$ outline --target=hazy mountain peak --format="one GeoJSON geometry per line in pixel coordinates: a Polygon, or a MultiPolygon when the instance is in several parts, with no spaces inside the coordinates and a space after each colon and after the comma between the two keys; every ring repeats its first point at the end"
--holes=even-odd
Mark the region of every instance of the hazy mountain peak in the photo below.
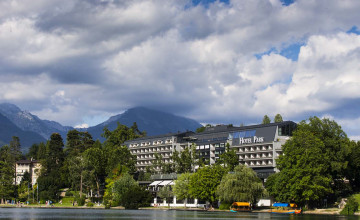
{"type": "Polygon", "coordinates": [[[10,103],[0,103],[0,112],[6,113],[9,114],[16,114],[22,111],[21,110],[21,109],[15,105],[10,103]]]}

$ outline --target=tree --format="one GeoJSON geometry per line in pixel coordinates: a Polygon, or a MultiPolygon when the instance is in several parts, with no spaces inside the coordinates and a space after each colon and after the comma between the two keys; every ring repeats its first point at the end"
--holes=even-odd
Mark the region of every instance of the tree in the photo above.
{"type": "Polygon", "coordinates": [[[281,155],[277,161],[277,166],[280,172],[270,176],[266,182],[266,188],[275,199],[279,201],[288,201],[293,200],[302,205],[310,206],[322,199],[332,192],[331,186],[332,180],[331,176],[327,170],[329,156],[324,153],[326,151],[324,143],[310,131],[301,126],[295,131],[294,131],[292,139],[288,140],[283,147],[283,155],[281,155]]]}
{"type": "Polygon", "coordinates": [[[14,176],[13,161],[9,146],[6,145],[0,148],[0,194],[1,204],[3,204],[6,199],[11,197],[11,196],[14,192],[14,184],[13,186],[14,176]]]}
{"type": "Polygon", "coordinates": [[[213,166],[209,166],[203,167],[197,170],[197,172],[192,175],[190,180],[189,189],[191,197],[211,202],[215,202],[216,198],[217,198],[216,193],[216,189],[217,187],[220,183],[223,176],[225,172],[225,170],[222,166],[216,165],[211,165],[213,166]]]}
{"type": "Polygon", "coordinates": [[[70,130],[67,135],[67,142],[65,150],[68,155],[71,156],[77,156],[82,153],[86,150],[92,147],[94,143],[92,136],[87,132],[82,132],[75,130],[70,130]]]}
{"type": "Polygon", "coordinates": [[[255,205],[257,199],[261,196],[265,195],[265,190],[262,184],[262,182],[257,176],[256,172],[250,168],[244,165],[239,165],[235,167],[235,168],[233,173],[229,173],[224,176],[220,184],[217,188],[217,194],[220,200],[228,203],[232,203],[238,201],[248,201],[255,205]]]}
{"type": "Polygon", "coordinates": [[[191,178],[192,173],[182,173],[175,182],[175,184],[173,187],[173,192],[176,197],[181,200],[184,200],[184,205],[186,208],[186,202],[185,202],[187,198],[191,198],[191,195],[189,190],[189,186],[191,178]]]}
{"type": "Polygon", "coordinates": [[[228,142],[226,145],[226,151],[220,155],[219,159],[215,162],[218,164],[221,164],[225,166],[229,171],[233,171],[235,167],[239,164],[239,160],[234,149],[230,149],[230,146],[228,142]]]}
{"type": "Polygon", "coordinates": [[[119,179],[115,181],[113,187],[112,186],[114,204],[123,206],[127,209],[136,209],[141,206],[148,206],[150,203],[150,199],[151,197],[148,191],[146,191],[142,188],[139,185],[133,178],[130,174],[126,173],[124,173],[119,179]]]}
{"type": "Polygon", "coordinates": [[[25,171],[22,179],[18,187],[18,197],[21,201],[25,201],[29,198],[31,185],[31,177],[29,172],[27,171],[25,171]]]}
{"type": "Polygon", "coordinates": [[[126,166],[128,169],[129,173],[135,173],[136,169],[135,165],[136,163],[136,156],[131,154],[130,150],[125,146],[115,146],[107,155],[107,161],[106,172],[108,175],[112,173],[113,169],[115,169],[119,166],[126,166]]]}
{"type": "Polygon", "coordinates": [[[21,146],[19,137],[13,136],[11,141],[10,142],[10,150],[11,154],[15,161],[20,160],[22,155],[21,150],[21,146]]]}
{"type": "Polygon", "coordinates": [[[104,182],[105,174],[105,168],[104,157],[102,149],[96,146],[95,146],[83,152],[83,155],[85,163],[85,169],[89,171],[92,175],[90,175],[91,180],[90,181],[90,182],[95,184],[91,184],[96,190],[98,195],[100,195],[100,185],[104,182]]]}
{"type": "Polygon", "coordinates": [[[174,164],[174,168],[177,173],[180,173],[193,172],[194,168],[194,167],[196,164],[197,156],[196,152],[196,148],[195,144],[192,144],[191,147],[187,147],[182,151],[180,153],[176,151],[173,154],[171,158],[174,164]]]}
{"type": "Polygon", "coordinates": [[[196,133],[200,133],[205,131],[207,129],[205,128],[210,128],[214,126],[210,124],[207,124],[207,125],[200,127],[196,129],[196,133]]]}
{"type": "Polygon", "coordinates": [[[72,189],[77,190],[79,190],[80,196],[81,198],[83,191],[83,186],[85,171],[86,173],[85,167],[85,163],[84,159],[81,155],[79,156],[75,156],[71,157],[67,160],[68,164],[68,167],[67,167],[69,171],[68,174],[69,178],[69,182],[73,185],[71,185],[72,189]]]}
{"type": "Polygon", "coordinates": [[[164,186],[159,190],[159,191],[157,195],[161,198],[165,199],[168,204],[169,208],[170,207],[171,199],[173,196],[173,191],[172,191],[170,186],[168,185],[164,186]]]}
{"type": "Polygon", "coordinates": [[[360,189],[360,141],[357,142],[353,141],[352,140],[351,145],[350,153],[348,156],[348,160],[349,162],[347,170],[347,175],[346,173],[347,178],[350,182],[351,188],[352,186],[353,191],[358,192],[360,189]]]}
{"type": "Polygon", "coordinates": [[[42,160],[46,158],[46,146],[42,141],[39,145],[39,148],[37,154],[37,158],[35,159],[39,160],[42,160]]]}
{"type": "Polygon", "coordinates": [[[280,114],[276,114],[275,118],[274,119],[275,124],[276,123],[283,122],[283,119],[281,115],[280,114]]]}
{"type": "Polygon", "coordinates": [[[267,124],[271,123],[271,119],[266,115],[263,117],[262,124],[267,124]]]}
{"type": "Polygon", "coordinates": [[[141,137],[147,134],[144,132],[140,132],[135,122],[130,128],[126,126],[119,123],[117,127],[114,131],[110,131],[109,129],[105,127],[102,136],[106,138],[106,139],[103,145],[104,155],[107,160],[106,169],[106,174],[111,174],[112,170],[120,165],[124,165],[129,167],[129,173],[135,173],[136,156],[131,154],[129,149],[123,145],[125,141],[130,140],[141,137]]]}
{"type": "Polygon", "coordinates": [[[338,124],[334,121],[326,118],[320,119],[317,117],[310,117],[308,121],[303,121],[298,124],[298,129],[302,129],[310,131],[313,135],[320,139],[320,141],[325,145],[321,152],[321,156],[328,159],[324,163],[324,165],[326,168],[324,175],[329,175],[332,179],[332,183],[331,187],[334,193],[334,200],[339,196],[347,196],[342,193],[346,191],[346,185],[343,180],[346,176],[346,172],[348,163],[348,156],[350,153],[351,148],[351,144],[346,134],[338,124]]]}
{"type": "MultiPolygon", "coordinates": [[[[91,190],[92,181],[91,180],[93,176],[94,172],[88,168],[88,164],[84,157],[83,152],[93,147],[94,143],[92,136],[87,132],[82,132],[75,130],[70,130],[67,135],[67,142],[65,150],[67,157],[63,169],[68,171],[68,178],[62,178],[66,180],[65,181],[69,182],[74,190],[80,190],[80,198],[83,192],[83,187],[86,185],[87,190],[91,190]]],[[[91,158],[86,158],[87,159],[91,158]]]]}
{"type": "Polygon", "coordinates": [[[33,144],[29,149],[28,153],[26,154],[26,158],[28,159],[32,159],[36,160],[38,157],[39,145],[37,144],[33,144]]]}
{"type": "Polygon", "coordinates": [[[55,200],[58,198],[57,193],[59,189],[63,186],[63,182],[61,179],[61,169],[64,163],[63,140],[60,134],[56,133],[53,133],[50,138],[47,144],[46,149],[47,147],[46,154],[46,158],[42,160],[42,167],[39,178],[37,180],[40,194],[40,198],[46,200],[48,199],[55,200]]]}

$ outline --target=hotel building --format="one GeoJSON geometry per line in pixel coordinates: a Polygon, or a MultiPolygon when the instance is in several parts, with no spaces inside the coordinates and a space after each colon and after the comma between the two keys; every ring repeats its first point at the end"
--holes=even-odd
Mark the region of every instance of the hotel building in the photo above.
{"type": "Polygon", "coordinates": [[[192,144],[196,144],[196,151],[201,159],[202,157],[209,164],[214,164],[221,154],[225,152],[227,143],[231,149],[234,149],[238,157],[240,164],[244,164],[252,168],[257,173],[260,178],[265,179],[271,174],[276,172],[276,163],[275,159],[281,154],[281,147],[290,137],[297,124],[289,120],[284,122],[237,127],[224,125],[207,128],[204,132],[199,133],[189,132],[162,135],[140,138],[125,142],[132,154],[137,156],[137,162],[136,166],[138,170],[145,170],[147,166],[151,166],[155,159],[155,154],[161,155],[163,162],[168,163],[172,163],[171,157],[174,151],[181,151],[192,146],[192,144]]]}

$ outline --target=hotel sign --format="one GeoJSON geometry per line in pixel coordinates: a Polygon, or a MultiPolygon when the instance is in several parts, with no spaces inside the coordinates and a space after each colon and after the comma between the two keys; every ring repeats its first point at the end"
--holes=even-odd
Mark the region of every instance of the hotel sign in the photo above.
{"type": "Polygon", "coordinates": [[[253,137],[243,138],[239,138],[239,144],[249,144],[256,143],[260,143],[264,142],[264,137],[260,137],[254,136],[253,137]]]}

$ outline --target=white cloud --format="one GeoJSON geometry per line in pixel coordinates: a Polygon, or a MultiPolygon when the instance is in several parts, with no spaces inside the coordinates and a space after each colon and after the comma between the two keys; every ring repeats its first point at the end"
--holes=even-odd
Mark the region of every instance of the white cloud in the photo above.
{"type": "Polygon", "coordinates": [[[300,118],[310,114],[321,114],[338,109],[348,100],[359,100],[359,77],[360,39],[358,35],[345,33],[353,26],[360,26],[360,1],[321,0],[317,1],[298,0],[286,8],[277,0],[256,0],[230,1],[229,5],[217,1],[206,8],[200,4],[195,7],[188,7],[189,1],[142,1],[105,1],[101,2],[83,1],[30,1],[4,1],[0,3],[2,10],[0,17],[0,101],[15,102],[43,118],[55,120],[67,125],[91,124],[89,120],[120,112],[129,107],[143,105],[193,117],[200,121],[233,123],[261,121],[263,114],[274,115],[279,112],[287,119],[300,118]],[[278,51],[297,41],[303,42],[298,61],[293,61],[273,52],[256,60],[254,54],[263,53],[273,48],[278,51]]]}

